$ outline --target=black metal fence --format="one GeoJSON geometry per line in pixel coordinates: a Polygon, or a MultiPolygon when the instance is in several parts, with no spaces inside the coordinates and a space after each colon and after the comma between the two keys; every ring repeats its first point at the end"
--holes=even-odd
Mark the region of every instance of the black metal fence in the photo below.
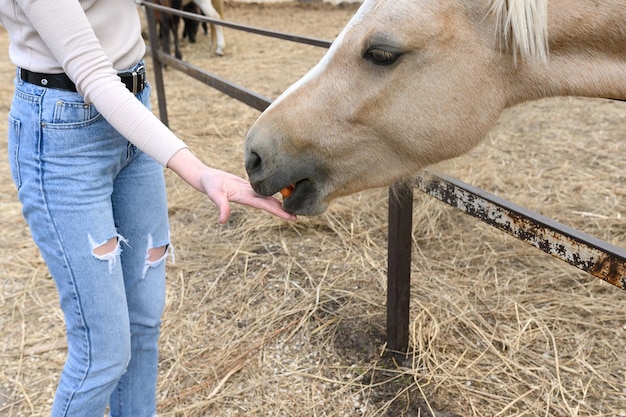
{"type": "MultiPolygon", "coordinates": [[[[615,246],[564,225],[453,178],[432,174],[425,176],[417,176],[413,187],[465,212],[580,269],[621,289],[626,290],[626,250],[615,246]]],[[[391,187],[389,195],[387,316],[387,350],[403,352],[408,348],[409,321],[413,199],[413,188],[403,183],[391,187]]],[[[162,68],[163,64],[180,71],[260,111],[268,107],[272,101],[245,88],[165,53],[160,50],[154,11],[166,12],[233,29],[294,42],[328,48],[332,42],[324,40],[299,36],[217,20],[161,6],[150,2],[142,1],[141,5],[145,6],[149,31],[150,50],[153,62],[160,117],[164,123],[168,123],[162,68]]]]}

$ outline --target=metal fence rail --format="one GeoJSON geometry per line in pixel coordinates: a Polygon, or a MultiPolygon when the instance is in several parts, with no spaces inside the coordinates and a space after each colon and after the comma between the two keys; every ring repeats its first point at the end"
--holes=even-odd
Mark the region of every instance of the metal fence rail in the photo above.
{"type": "MultiPolygon", "coordinates": [[[[453,178],[430,173],[423,176],[416,176],[415,188],[467,213],[580,269],[621,289],[626,291],[626,250],[615,246],[564,225],[453,178]]],[[[408,347],[409,314],[410,298],[411,240],[413,201],[413,188],[404,183],[391,187],[389,193],[387,323],[387,349],[391,351],[405,351],[408,347]]],[[[265,36],[322,47],[329,47],[331,42],[313,38],[302,37],[213,19],[160,6],[143,1],[147,13],[152,57],[161,119],[167,124],[167,113],[163,83],[162,65],[168,65],[260,111],[270,105],[270,100],[236,84],[161,52],[159,48],[153,9],[159,10],[234,29],[265,36]]]]}

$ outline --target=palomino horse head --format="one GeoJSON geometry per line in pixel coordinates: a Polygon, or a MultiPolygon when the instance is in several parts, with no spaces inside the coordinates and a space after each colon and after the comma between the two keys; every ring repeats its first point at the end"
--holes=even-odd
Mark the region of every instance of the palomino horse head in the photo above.
{"type": "MultiPolygon", "coordinates": [[[[246,168],[254,190],[263,195],[271,195],[289,186],[293,191],[283,204],[286,210],[298,214],[318,214],[324,211],[332,199],[368,188],[383,186],[408,177],[427,165],[462,154],[478,144],[498,118],[504,108],[521,101],[556,94],[609,95],[611,89],[588,69],[574,67],[563,81],[557,79],[555,67],[549,64],[547,48],[547,0],[365,0],[321,61],[274,102],[251,127],[246,139],[246,168]]],[[[577,37],[565,29],[555,34],[557,58],[577,37]]],[[[594,14],[587,2],[573,1],[574,15],[594,14]]],[[[611,82],[626,81],[623,57],[620,66],[613,69],[611,82]]],[[[616,10],[621,9],[620,0],[608,0],[616,10]]],[[[568,0],[553,0],[561,2],[567,16],[568,0]]],[[[626,82],[617,95],[626,95],[626,82]]],[[[626,25],[625,13],[621,12],[622,27],[626,25]]],[[[558,70],[569,70],[564,61],[558,70]]]]}

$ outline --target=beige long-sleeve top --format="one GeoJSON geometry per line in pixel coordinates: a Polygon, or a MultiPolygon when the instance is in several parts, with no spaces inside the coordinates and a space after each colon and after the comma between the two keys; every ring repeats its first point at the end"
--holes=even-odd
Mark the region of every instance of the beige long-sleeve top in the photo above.
{"type": "Polygon", "coordinates": [[[87,103],[93,103],[106,120],[119,132],[132,143],[165,166],[173,154],[187,145],[179,139],[128,91],[117,76],[117,72],[129,69],[142,59],[145,53],[145,44],[142,38],[139,13],[134,0],[0,0],[0,20],[9,33],[10,40],[9,57],[15,65],[31,71],[45,73],[66,73],[74,82],[87,103]]]}

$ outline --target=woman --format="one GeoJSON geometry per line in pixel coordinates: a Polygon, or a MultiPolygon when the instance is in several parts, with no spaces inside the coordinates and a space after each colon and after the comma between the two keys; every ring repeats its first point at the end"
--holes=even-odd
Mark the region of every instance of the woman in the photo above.
{"type": "Polygon", "coordinates": [[[9,116],[9,155],[11,170],[30,230],[56,283],[66,323],[68,355],[55,396],[52,416],[102,417],[109,405],[111,417],[152,417],[156,414],[157,343],[165,293],[165,261],[170,243],[163,166],[172,170],[191,186],[204,193],[218,206],[220,223],[228,220],[231,201],[266,210],[284,219],[296,219],[282,210],[279,200],[257,196],[245,179],[205,166],[149,109],[150,86],[145,83],[145,68],[142,61],[145,51],[135,0],[0,0],[0,18],[10,37],[10,58],[17,68],[14,97],[9,116]]]}

